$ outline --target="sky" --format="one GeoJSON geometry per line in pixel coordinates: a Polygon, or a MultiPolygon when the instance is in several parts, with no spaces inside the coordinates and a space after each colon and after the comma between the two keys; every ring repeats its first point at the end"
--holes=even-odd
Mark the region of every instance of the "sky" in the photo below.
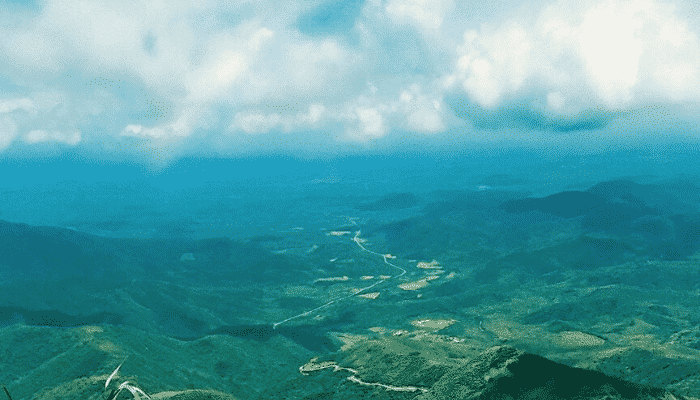
{"type": "Polygon", "coordinates": [[[194,155],[241,157],[257,154],[280,154],[311,157],[398,151],[441,151],[452,148],[519,146],[546,148],[560,146],[595,152],[611,144],[638,147],[654,141],[697,140],[700,105],[700,11],[694,0],[468,1],[436,0],[323,0],[140,1],[62,0],[26,1],[0,0],[0,159],[78,156],[98,160],[131,160],[161,167],[194,155]]]}

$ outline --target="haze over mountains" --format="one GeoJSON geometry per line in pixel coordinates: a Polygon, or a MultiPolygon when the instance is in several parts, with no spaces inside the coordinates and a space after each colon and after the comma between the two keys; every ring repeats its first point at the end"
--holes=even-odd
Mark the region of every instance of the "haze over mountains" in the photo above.
{"type": "MultiPolygon", "coordinates": [[[[7,336],[20,329],[100,327],[114,340],[128,341],[138,331],[156,338],[176,338],[179,347],[205,340],[235,344],[263,360],[273,355],[269,352],[281,345],[290,356],[274,370],[280,385],[244,394],[233,389],[227,376],[240,383],[241,372],[227,367],[220,380],[201,380],[201,388],[218,390],[242,398],[266,398],[272,389],[288,396],[306,396],[341,378],[343,374],[316,371],[316,384],[306,387],[304,375],[289,375],[316,355],[348,368],[359,368],[359,381],[422,388],[422,399],[442,398],[456,383],[446,383],[460,365],[473,370],[476,355],[492,346],[505,344],[574,367],[592,369],[615,378],[662,389],[642,389],[651,398],[662,398],[664,389],[672,389],[677,397],[700,394],[695,382],[700,361],[690,361],[700,349],[695,326],[700,320],[696,307],[700,221],[697,188],[688,178],[645,183],[622,179],[597,183],[584,190],[570,190],[539,197],[499,189],[445,190],[426,193],[390,193],[374,197],[308,196],[285,210],[355,216],[343,224],[311,228],[278,229],[250,237],[194,239],[191,234],[171,231],[148,238],[113,238],[57,227],[44,227],[3,221],[0,225],[0,272],[5,283],[0,298],[0,314],[7,336]],[[417,368],[429,359],[444,366],[427,382],[407,369],[406,376],[378,374],[372,368],[390,368],[394,361],[357,364],[365,342],[379,344],[378,351],[400,358],[417,351],[409,363],[417,368]],[[408,272],[399,278],[379,257],[364,253],[351,239],[360,231],[365,246],[396,257],[393,261],[408,272]],[[472,345],[466,354],[441,361],[428,349],[444,345],[446,352],[466,340],[472,345]],[[385,274],[371,298],[352,297],[321,308],[326,302],[378,281],[385,274]],[[271,324],[320,306],[318,311],[273,328],[271,324]],[[421,328],[420,320],[449,321],[436,329],[421,328]],[[622,374],[616,366],[635,364],[635,372],[622,374]],[[404,342],[416,348],[405,354],[399,350],[404,342]]],[[[339,399],[370,392],[379,397],[396,395],[390,390],[358,384],[335,392],[339,399]]],[[[151,391],[178,383],[146,374],[151,391]]],[[[625,394],[624,383],[602,384],[614,393],[625,394]]],[[[245,383],[251,389],[262,377],[251,371],[245,383]]],[[[34,387],[28,383],[13,386],[13,393],[24,393],[34,387]]],[[[203,374],[214,373],[217,363],[200,365],[203,374]]],[[[597,379],[581,370],[571,370],[578,379],[597,379]]],[[[511,384],[492,389],[506,394],[511,384]]],[[[168,355],[179,350],[164,344],[168,355]]],[[[504,366],[528,361],[505,360],[504,366]]],[[[529,390],[544,390],[533,383],[529,390]]]]}

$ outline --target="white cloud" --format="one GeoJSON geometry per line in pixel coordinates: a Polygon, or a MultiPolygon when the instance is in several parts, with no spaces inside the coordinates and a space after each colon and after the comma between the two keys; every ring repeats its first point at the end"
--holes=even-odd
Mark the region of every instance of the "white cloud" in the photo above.
{"type": "Polygon", "coordinates": [[[526,30],[517,23],[513,23],[494,33],[477,38],[477,34],[471,30],[464,34],[465,44],[461,50],[465,53],[457,61],[457,66],[463,80],[463,87],[473,98],[486,107],[491,107],[495,105],[501,100],[504,93],[520,90],[532,67],[531,54],[533,46],[526,30]]]}
{"type": "Polygon", "coordinates": [[[272,30],[265,28],[261,28],[253,34],[248,43],[248,45],[252,50],[257,51],[261,49],[261,47],[266,41],[274,36],[274,32],[272,30]]]}
{"type": "Polygon", "coordinates": [[[214,99],[227,91],[232,83],[246,70],[247,66],[246,58],[242,53],[227,49],[218,53],[213,60],[208,60],[207,65],[195,73],[188,86],[192,101],[199,102],[214,99]]]}
{"type": "Polygon", "coordinates": [[[238,113],[235,117],[233,128],[238,128],[249,134],[267,133],[281,122],[281,117],[276,114],[267,115],[262,113],[238,113]]]}
{"type": "Polygon", "coordinates": [[[632,95],[631,90],[637,81],[639,66],[639,58],[643,51],[643,44],[637,34],[644,22],[640,14],[641,8],[648,8],[649,2],[624,3],[626,4],[607,2],[585,11],[583,23],[578,27],[579,33],[579,49],[584,59],[594,87],[604,102],[610,105],[624,104],[630,101],[632,95]]]}
{"type": "Polygon", "coordinates": [[[309,113],[306,115],[302,115],[300,118],[301,121],[306,122],[312,124],[316,124],[321,118],[326,111],[325,107],[321,104],[312,104],[309,108],[309,113]]]}
{"type": "Polygon", "coordinates": [[[55,34],[49,30],[44,28],[40,28],[33,30],[27,30],[7,32],[3,36],[3,40],[1,45],[4,53],[8,56],[10,64],[19,69],[40,72],[44,70],[54,70],[60,67],[59,59],[60,61],[62,51],[65,51],[60,35],[55,34]]]}
{"type": "Polygon", "coordinates": [[[547,103],[550,108],[557,111],[562,109],[563,108],[565,104],[565,100],[562,95],[558,92],[552,92],[547,95],[547,103]]]}
{"type": "Polygon", "coordinates": [[[423,108],[409,115],[407,122],[415,130],[421,132],[437,132],[443,130],[444,128],[440,115],[434,110],[423,108]]]}
{"type": "Polygon", "coordinates": [[[195,44],[191,21],[193,12],[204,3],[149,1],[110,2],[102,0],[92,1],[74,0],[49,0],[42,3],[42,12],[20,29],[0,29],[3,39],[0,43],[0,48],[15,71],[5,71],[26,78],[28,69],[40,79],[46,75],[60,75],[68,69],[74,69],[88,76],[98,74],[105,76],[115,74],[125,74],[142,79],[148,86],[170,89],[181,89],[184,72],[189,69],[191,51],[195,44]],[[144,38],[148,33],[154,39],[157,54],[151,54],[144,47],[144,38]]]}
{"type": "Polygon", "coordinates": [[[436,33],[441,27],[446,14],[453,8],[453,2],[450,0],[389,0],[385,9],[390,18],[396,23],[409,23],[415,25],[423,31],[436,33]]]}
{"type": "Polygon", "coordinates": [[[372,94],[372,95],[376,94],[378,90],[375,85],[369,82],[366,84],[368,84],[370,91],[372,94]]]}
{"type": "Polygon", "coordinates": [[[4,149],[8,147],[17,136],[17,127],[13,119],[8,115],[0,115],[0,149],[4,149]]]}
{"type": "Polygon", "coordinates": [[[170,127],[159,127],[147,128],[140,125],[128,125],[121,133],[122,136],[126,136],[139,137],[147,138],[153,140],[165,140],[173,138],[177,136],[170,127]]]}
{"type": "Polygon", "coordinates": [[[120,132],[121,136],[137,136],[146,137],[150,139],[164,141],[181,138],[189,136],[198,123],[204,124],[202,120],[207,112],[202,107],[190,106],[183,109],[176,120],[172,123],[153,127],[145,127],[139,124],[129,124],[120,132]]]}
{"type": "Polygon", "coordinates": [[[512,21],[477,32],[468,30],[464,35],[463,45],[459,47],[453,74],[444,75],[445,87],[449,88],[456,78],[470,97],[483,106],[492,107],[507,99],[527,92],[537,85],[551,93],[547,100],[551,108],[564,110],[579,103],[600,104],[610,107],[623,107],[650,100],[673,101],[700,99],[700,43],[681,16],[677,15],[674,7],[650,0],[607,0],[595,2],[573,3],[569,1],[560,1],[544,9],[537,17],[534,23],[512,21]]]}
{"type": "Polygon", "coordinates": [[[74,145],[78,144],[81,140],[81,136],[80,132],[75,132],[71,134],[65,134],[57,131],[35,130],[31,130],[24,138],[24,140],[29,143],[56,142],[60,142],[75,146],[74,145]]]}
{"type": "Polygon", "coordinates": [[[375,138],[380,137],[385,133],[385,129],[382,116],[376,108],[366,107],[357,107],[355,111],[360,120],[362,127],[362,131],[366,137],[373,137],[375,138]]]}
{"type": "Polygon", "coordinates": [[[522,97],[541,96],[536,103],[558,113],[577,112],[577,108],[601,105],[614,108],[657,102],[697,102],[700,98],[700,45],[697,21],[671,3],[682,4],[682,0],[597,0],[554,0],[549,6],[510,14],[507,19],[489,2],[478,11],[451,0],[366,0],[353,30],[358,44],[341,35],[306,35],[296,29],[299,13],[312,12],[319,2],[275,2],[267,0],[237,2],[137,0],[118,3],[101,0],[45,0],[40,13],[23,19],[22,25],[0,25],[0,68],[10,81],[28,92],[0,100],[0,146],[6,146],[20,133],[38,126],[52,129],[31,131],[25,138],[28,143],[47,141],[71,142],[76,135],[63,135],[86,121],[105,121],[116,134],[162,140],[184,138],[198,130],[217,133],[223,128],[258,135],[275,130],[307,132],[316,129],[341,129],[360,141],[383,136],[396,129],[428,133],[440,132],[453,117],[442,101],[446,91],[461,90],[482,106],[491,107],[522,97]],[[140,89],[174,106],[164,119],[150,127],[143,120],[143,103],[131,102],[129,90],[140,89]],[[98,76],[128,83],[121,93],[89,93],[81,84],[98,76]],[[263,105],[293,102],[297,110],[274,113],[263,105]],[[421,35],[408,34],[394,25],[414,27],[421,35]],[[225,124],[220,116],[227,111],[236,116],[225,124]],[[441,78],[428,84],[424,77],[442,73],[441,78]],[[50,85],[60,81],[59,89],[50,85]]]}
{"type": "MultiPolygon", "coordinates": [[[[210,52],[219,52],[218,58],[212,56],[204,57],[200,67],[192,73],[188,87],[189,93],[187,101],[204,109],[215,103],[237,108],[256,103],[285,100],[291,96],[326,96],[333,91],[333,84],[352,62],[346,50],[333,39],[311,40],[284,32],[280,35],[266,28],[256,28],[256,23],[251,23],[239,30],[238,36],[223,35],[210,42],[210,52]],[[234,51],[237,36],[249,37],[246,51],[234,51]]],[[[281,125],[285,131],[298,128],[314,126],[326,109],[322,106],[306,103],[310,107],[308,115],[287,116],[267,115],[263,112],[248,111],[237,114],[230,130],[241,130],[247,133],[265,133],[281,125]]]]}
{"type": "Polygon", "coordinates": [[[287,132],[296,129],[302,129],[320,125],[327,116],[326,108],[321,104],[310,104],[308,113],[298,113],[295,115],[290,115],[268,114],[258,111],[240,112],[234,117],[234,121],[228,129],[234,131],[240,130],[248,134],[258,134],[267,133],[276,128],[281,127],[287,132]]]}
{"type": "Polygon", "coordinates": [[[158,126],[148,128],[138,124],[128,124],[120,133],[121,136],[135,136],[146,137],[155,140],[171,140],[189,136],[193,128],[195,116],[201,116],[201,110],[186,109],[174,123],[168,125],[158,126]]]}
{"type": "Polygon", "coordinates": [[[142,131],[144,131],[144,127],[140,125],[137,125],[131,124],[126,126],[122,132],[123,137],[124,136],[135,136],[141,134],[142,131]]]}
{"type": "Polygon", "coordinates": [[[401,121],[405,119],[405,128],[414,131],[424,133],[432,133],[444,130],[445,127],[443,123],[440,108],[441,99],[436,99],[422,93],[422,89],[419,84],[415,83],[410,85],[408,90],[403,90],[399,96],[400,102],[402,105],[399,110],[402,115],[401,121]]]}
{"type": "Polygon", "coordinates": [[[24,98],[18,98],[20,99],[15,99],[0,101],[0,113],[10,113],[16,110],[21,109],[28,112],[36,112],[34,105],[30,99],[24,98]]]}
{"type": "Polygon", "coordinates": [[[303,92],[311,90],[317,90],[327,83],[333,75],[332,71],[336,68],[342,69],[347,62],[348,54],[334,39],[326,39],[321,42],[303,42],[290,47],[289,52],[289,60],[286,73],[291,80],[289,83],[294,91],[298,91],[303,92]]]}

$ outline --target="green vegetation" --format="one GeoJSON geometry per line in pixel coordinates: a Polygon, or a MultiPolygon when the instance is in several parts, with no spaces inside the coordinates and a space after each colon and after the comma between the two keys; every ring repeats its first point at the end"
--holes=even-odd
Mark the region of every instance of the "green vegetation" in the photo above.
{"type": "Polygon", "coordinates": [[[3,385],[2,384],[3,389],[9,400],[13,400],[12,399],[9,392],[5,386],[3,385]]]}
{"type": "MultiPolygon", "coordinates": [[[[106,400],[112,400],[117,397],[120,392],[124,389],[127,389],[133,395],[136,400],[140,400],[142,395],[150,400],[152,398],[141,389],[133,385],[130,385],[128,381],[125,381],[118,386],[118,388],[112,390],[106,400]]],[[[112,373],[106,381],[105,384],[105,390],[107,389],[110,383],[113,378],[117,373],[123,363],[123,361],[112,373]]]]}
{"type": "MultiPolygon", "coordinates": [[[[106,400],[112,400],[116,398],[122,390],[127,389],[133,395],[136,400],[141,400],[143,395],[147,399],[151,400],[151,397],[147,394],[141,389],[136,386],[129,384],[129,381],[125,381],[116,388],[112,389],[106,400]]],[[[109,376],[105,383],[105,391],[109,386],[109,385],[118,372],[118,371],[123,363],[123,361],[109,376]]],[[[13,400],[8,390],[5,385],[1,385],[8,399],[13,400]]]]}

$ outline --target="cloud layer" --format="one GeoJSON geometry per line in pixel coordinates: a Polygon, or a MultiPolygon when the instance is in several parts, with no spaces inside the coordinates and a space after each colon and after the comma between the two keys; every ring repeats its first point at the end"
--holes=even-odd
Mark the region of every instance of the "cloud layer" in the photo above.
{"type": "Polygon", "coordinates": [[[700,27],[688,11],[692,4],[684,1],[624,0],[555,1],[536,8],[520,3],[473,3],[448,0],[278,1],[193,2],[131,1],[123,2],[49,0],[29,5],[5,4],[10,11],[0,18],[0,67],[5,73],[0,82],[0,149],[16,143],[26,146],[96,144],[136,136],[157,143],[210,143],[210,147],[233,151],[250,137],[268,136],[277,142],[290,135],[298,139],[323,137],[330,143],[368,143],[396,135],[417,135],[430,140],[460,125],[463,130],[512,129],[560,133],[604,129],[610,122],[648,105],[698,104],[700,93],[700,27]]]}

